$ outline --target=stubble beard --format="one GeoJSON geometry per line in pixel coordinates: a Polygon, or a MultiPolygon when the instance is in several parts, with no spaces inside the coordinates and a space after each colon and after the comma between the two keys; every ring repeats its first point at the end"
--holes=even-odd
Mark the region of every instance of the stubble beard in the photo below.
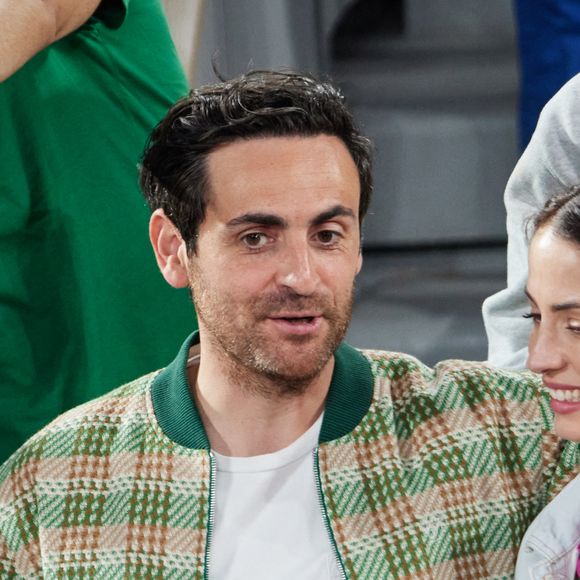
{"type": "Polygon", "coordinates": [[[319,295],[305,297],[288,290],[275,294],[258,297],[253,304],[242,304],[243,312],[237,312],[235,299],[226,295],[213,293],[205,284],[198,271],[190,280],[190,288],[200,323],[204,331],[204,336],[211,344],[213,351],[223,355],[224,370],[230,380],[250,392],[267,398],[299,396],[303,394],[324,369],[344,337],[350,323],[354,298],[354,284],[335,305],[329,297],[319,295]],[[283,311],[314,311],[322,313],[323,323],[326,327],[324,337],[289,336],[276,345],[267,334],[262,332],[260,323],[271,315],[283,311]]]}

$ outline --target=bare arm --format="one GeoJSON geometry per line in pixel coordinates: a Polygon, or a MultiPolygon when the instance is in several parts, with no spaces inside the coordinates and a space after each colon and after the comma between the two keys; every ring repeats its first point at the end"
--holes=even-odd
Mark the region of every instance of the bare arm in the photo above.
{"type": "Polygon", "coordinates": [[[77,29],[88,20],[98,7],[100,0],[0,0],[0,82],[4,81],[21,67],[36,54],[51,44],[77,29]]]}

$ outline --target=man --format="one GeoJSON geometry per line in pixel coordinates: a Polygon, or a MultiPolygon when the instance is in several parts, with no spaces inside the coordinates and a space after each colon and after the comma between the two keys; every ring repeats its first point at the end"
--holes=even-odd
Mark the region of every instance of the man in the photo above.
{"type": "Polygon", "coordinates": [[[516,166],[508,182],[505,193],[505,202],[507,213],[508,247],[508,273],[507,288],[488,298],[483,304],[483,316],[489,343],[488,362],[503,368],[524,369],[526,364],[528,338],[532,329],[532,321],[522,316],[530,311],[525,291],[528,274],[528,241],[527,223],[531,216],[537,213],[551,196],[563,192],[580,183],[580,167],[578,160],[580,141],[580,75],[577,75],[563,86],[542,110],[537,127],[528,146],[516,166]]]}
{"type": "Polygon", "coordinates": [[[550,431],[548,404],[532,376],[502,374],[477,364],[444,363],[434,372],[406,355],[356,350],[341,342],[350,319],[354,280],[361,266],[361,225],[371,193],[370,144],[356,129],[339,93],[332,86],[298,74],[255,72],[223,84],[199,89],[176,105],[153,133],[142,163],[142,186],[152,209],[150,236],[162,275],[174,287],[190,286],[199,317],[199,332],[189,336],[172,364],[63,415],[31,439],[0,471],[0,561],[5,574],[28,576],[203,578],[498,578],[512,575],[517,549],[525,528],[544,503],[573,476],[579,456],[575,444],[561,447],[550,431]]]}
{"type": "Polygon", "coordinates": [[[187,93],[188,87],[173,46],[159,0],[0,0],[0,289],[0,461],[6,460],[27,438],[59,414],[151,369],[164,365],[191,326],[192,313],[186,292],[174,292],[166,285],[149,256],[146,228],[149,213],[139,194],[136,167],[148,135],[175,100],[187,93]],[[140,290],[140,301],[134,299],[135,288],[140,290]],[[172,325],[163,324],[167,316],[173,319],[172,325]],[[163,309],[152,307],[163,302],[163,309]]]}

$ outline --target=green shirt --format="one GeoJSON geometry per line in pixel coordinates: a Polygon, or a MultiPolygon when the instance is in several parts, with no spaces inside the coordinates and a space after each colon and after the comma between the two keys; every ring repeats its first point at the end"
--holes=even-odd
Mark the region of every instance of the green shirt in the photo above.
{"type": "MultiPolygon", "coordinates": [[[[548,400],[534,375],[503,372],[478,363],[447,361],[430,370],[411,357],[378,351],[358,351],[344,344],[335,352],[335,364],[315,459],[315,481],[320,497],[320,509],[311,515],[324,520],[339,565],[348,579],[435,578],[449,580],[513,578],[517,552],[524,532],[537,513],[578,472],[579,444],[562,444],[551,432],[551,414],[548,400]]],[[[59,578],[212,578],[211,563],[213,509],[228,509],[215,504],[215,461],[187,382],[186,367],[190,346],[199,340],[196,334],[185,342],[176,359],[164,370],[146,376],[61,416],[31,439],[0,470],[0,576],[59,578]]]]}
{"type": "Polygon", "coordinates": [[[186,291],[171,290],[158,272],[148,239],[147,226],[149,211],[138,188],[137,166],[148,134],[173,103],[188,90],[158,0],[104,0],[98,12],[80,29],[42,51],[0,86],[0,460],[4,458],[29,436],[62,411],[164,363],[196,320],[186,291]]]}

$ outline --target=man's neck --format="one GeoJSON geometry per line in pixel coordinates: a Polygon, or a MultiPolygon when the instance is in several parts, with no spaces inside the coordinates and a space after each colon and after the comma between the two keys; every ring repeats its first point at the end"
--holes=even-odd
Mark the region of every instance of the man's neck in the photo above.
{"type": "Polygon", "coordinates": [[[233,369],[209,356],[202,354],[199,365],[191,366],[188,372],[190,386],[212,449],[223,455],[242,457],[272,453],[288,446],[312,426],[323,410],[330,385],[335,359],[330,359],[319,375],[312,380],[300,394],[288,395],[265,394],[263,390],[255,388],[256,377],[251,376],[245,369],[233,369]]]}

